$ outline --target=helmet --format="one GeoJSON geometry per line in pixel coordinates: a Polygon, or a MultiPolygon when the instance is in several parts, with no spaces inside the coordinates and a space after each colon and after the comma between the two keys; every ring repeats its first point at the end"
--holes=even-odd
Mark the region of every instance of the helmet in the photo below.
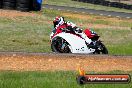
{"type": "Polygon", "coordinates": [[[56,27],[58,25],[62,25],[65,21],[64,22],[64,17],[58,17],[60,16],[56,17],[53,21],[54,27],[56,27]]]}

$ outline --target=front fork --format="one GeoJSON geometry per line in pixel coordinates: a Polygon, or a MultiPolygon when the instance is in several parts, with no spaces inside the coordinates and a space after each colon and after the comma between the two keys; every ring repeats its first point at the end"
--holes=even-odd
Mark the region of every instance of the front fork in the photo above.
{"type": "Polygon", "coordinates": [[[95,41],[96,50],[98,51],[102,51],[103,49],[101,48],[103,48],[101,44],[102,41],[98,40],[99,41],[95,41]]]}

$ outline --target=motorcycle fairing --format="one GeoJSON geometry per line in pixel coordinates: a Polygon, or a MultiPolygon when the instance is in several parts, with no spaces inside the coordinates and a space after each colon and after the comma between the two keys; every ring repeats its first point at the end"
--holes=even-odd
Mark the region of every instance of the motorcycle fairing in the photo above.
{"type": "Polygon", "coordinates": [[[60,37],[64,39],[70,44],[70,48],[72,53],[92,53],[96,50],[94,49],[89,49],[86,44],[84,39],[81,38],[76,35],[69,33],[65,33],[63,32],[58,34],[51,39],[53,39],[57,37],[60,37]]]}

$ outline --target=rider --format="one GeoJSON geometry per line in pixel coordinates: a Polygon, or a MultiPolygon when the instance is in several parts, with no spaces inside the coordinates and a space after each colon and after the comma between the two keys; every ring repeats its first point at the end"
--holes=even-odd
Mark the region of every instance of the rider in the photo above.
{"type": "Polygon", "coordinates": [[[88,38],[86,34],[82,31],[83,30],[79,28],[76,26],[77,25],[73,23],[68,21],[66,22],[64,19],[64,17],[59,17],[59,16],[55,18],[53,22],[54,26],[54,29],[53,29],[51,37],[54,35],[55,35],[64,31],[71,31],[81,36],[86,42],[89,47],[94,48],[94,46],[91,39],[88,38]]]}

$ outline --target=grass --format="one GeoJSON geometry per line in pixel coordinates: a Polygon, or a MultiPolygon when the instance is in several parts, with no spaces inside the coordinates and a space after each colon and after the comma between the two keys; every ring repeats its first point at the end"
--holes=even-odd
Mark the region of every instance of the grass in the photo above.
{"type": "Polygon", "coordinates": [[[96,5],[88,3],[79,2],[70,0],[46,0],[42,3],[46,4],[55,5],[63,6],[67,6],[81,8],[93,9],[97,10],[101,10],[112,11],[121,12],[125,12],[132,13],[132,10],[120,9],[121,8],[110,7],[98,5],[96,5]]]}
{"type": "MultiPolygon", "coordinates": [[[[82,85],[82,86],[77,84],[76,79],[76,77],[78,73],[74,71],[62,71],[46,72],[21,72],[5,71],[1,71],[0,74],[0,88],[131,88],[132,86],[132,82],[128,84],[92,84],[82,85]]],[[[110,72],[107,73],[109,74],[117,74],[130,73],[131,76],[132,74],[130,72],[114,71],[110,72]]],[[[90,71],[89,73],[91,73],[90,71]]]]}
{"type": "Polygon", "coordinates": [[[0,24],[1,25],[0,30],[1,30],[0,33],[1,34],[0,37],[1,42],[0,43],[1,47],[0,48],[1,51],[22,51],[27,52],[25,51],[34,52],[47,52],[51,49],[46,47],[50,47],[49,41],[49,37],[50,29],[47,28],[51,28],[45,23],[44,22],[44,26],[41,22],[37,23],[31,22],[37,20],[41,19],[40,18],[26,17],[18,17],[18,19],[17,20],[5,18],[1,18],[0,21],[1,21],[0,24]],[[46,29],[48,30],[45,30],[46,29]]]}
{"type": "MultiPolygon", "coordinates": [[[[126,19],[107,17],[85,14],[76,13],[61,11],[44,9],[42,12],[33,12],[34,16],[21,16],[11,17],[5,16],[7,17],[0,16],[0,51],[7,51],[34,52],[51,52],[50,45],[49,35],[51,31],[53,24],[52,26],[52,21],[54,17],[59,15],[65,17],[67,21],[68,20],[72,21],[84,29],[88,27],[92,28],[101,36],[101,40],[103,40],[105,44],[108,48],[110,54],[131,55],[132,55],[132,37],[131,39],[132,31],[131,29],[132,25],[132,19],[126,19]]],[[[34,71],[24,72],[4,71],[0,71],[0,88],[131,88],[132,86],[132,82],[129,84],[89,84],[82,86],[78,85],[76,82],[76,76],[78,73],[74,71],[64,71],[40,72],[34,71]]],[[[108,73],[120,74],[123,73],[128,73],[132,76],[132,72],[113,71],[111,72],[105,72],[108,73]]],[[[87,72],[90,73],[97,73],[95,72],[87,72]]]]}
{"type": "Polygon", "coordinates": [[[132,19],[125,19],[109,17],[106,17],[94,15],[84,14],[69,12],[53,10],[44,9],[42,12],[34,12],[32,13],[36,15],[34,16],[17,16],[12,18],[8,17],[0,17],[0,41],[1,39],[0,46],[0,51],[17,52],[15,51],[26,52],[51,52],[50,44],[49,35],[53,27],[52,22],[55,16],[61,15],[59,16],[64,16],[66,20],[69,20],[77,24],[80,28],[84,29],[89,27],[90,28],[91,28],[101,36],[101,40],[103,40],[110,53],[110,54],[123,55],[132,55],[132,47],[131,49],[132,43],[132,37],[131,39],[132,33],[132,29],[131,31],[132,23],[132,19]]]}

